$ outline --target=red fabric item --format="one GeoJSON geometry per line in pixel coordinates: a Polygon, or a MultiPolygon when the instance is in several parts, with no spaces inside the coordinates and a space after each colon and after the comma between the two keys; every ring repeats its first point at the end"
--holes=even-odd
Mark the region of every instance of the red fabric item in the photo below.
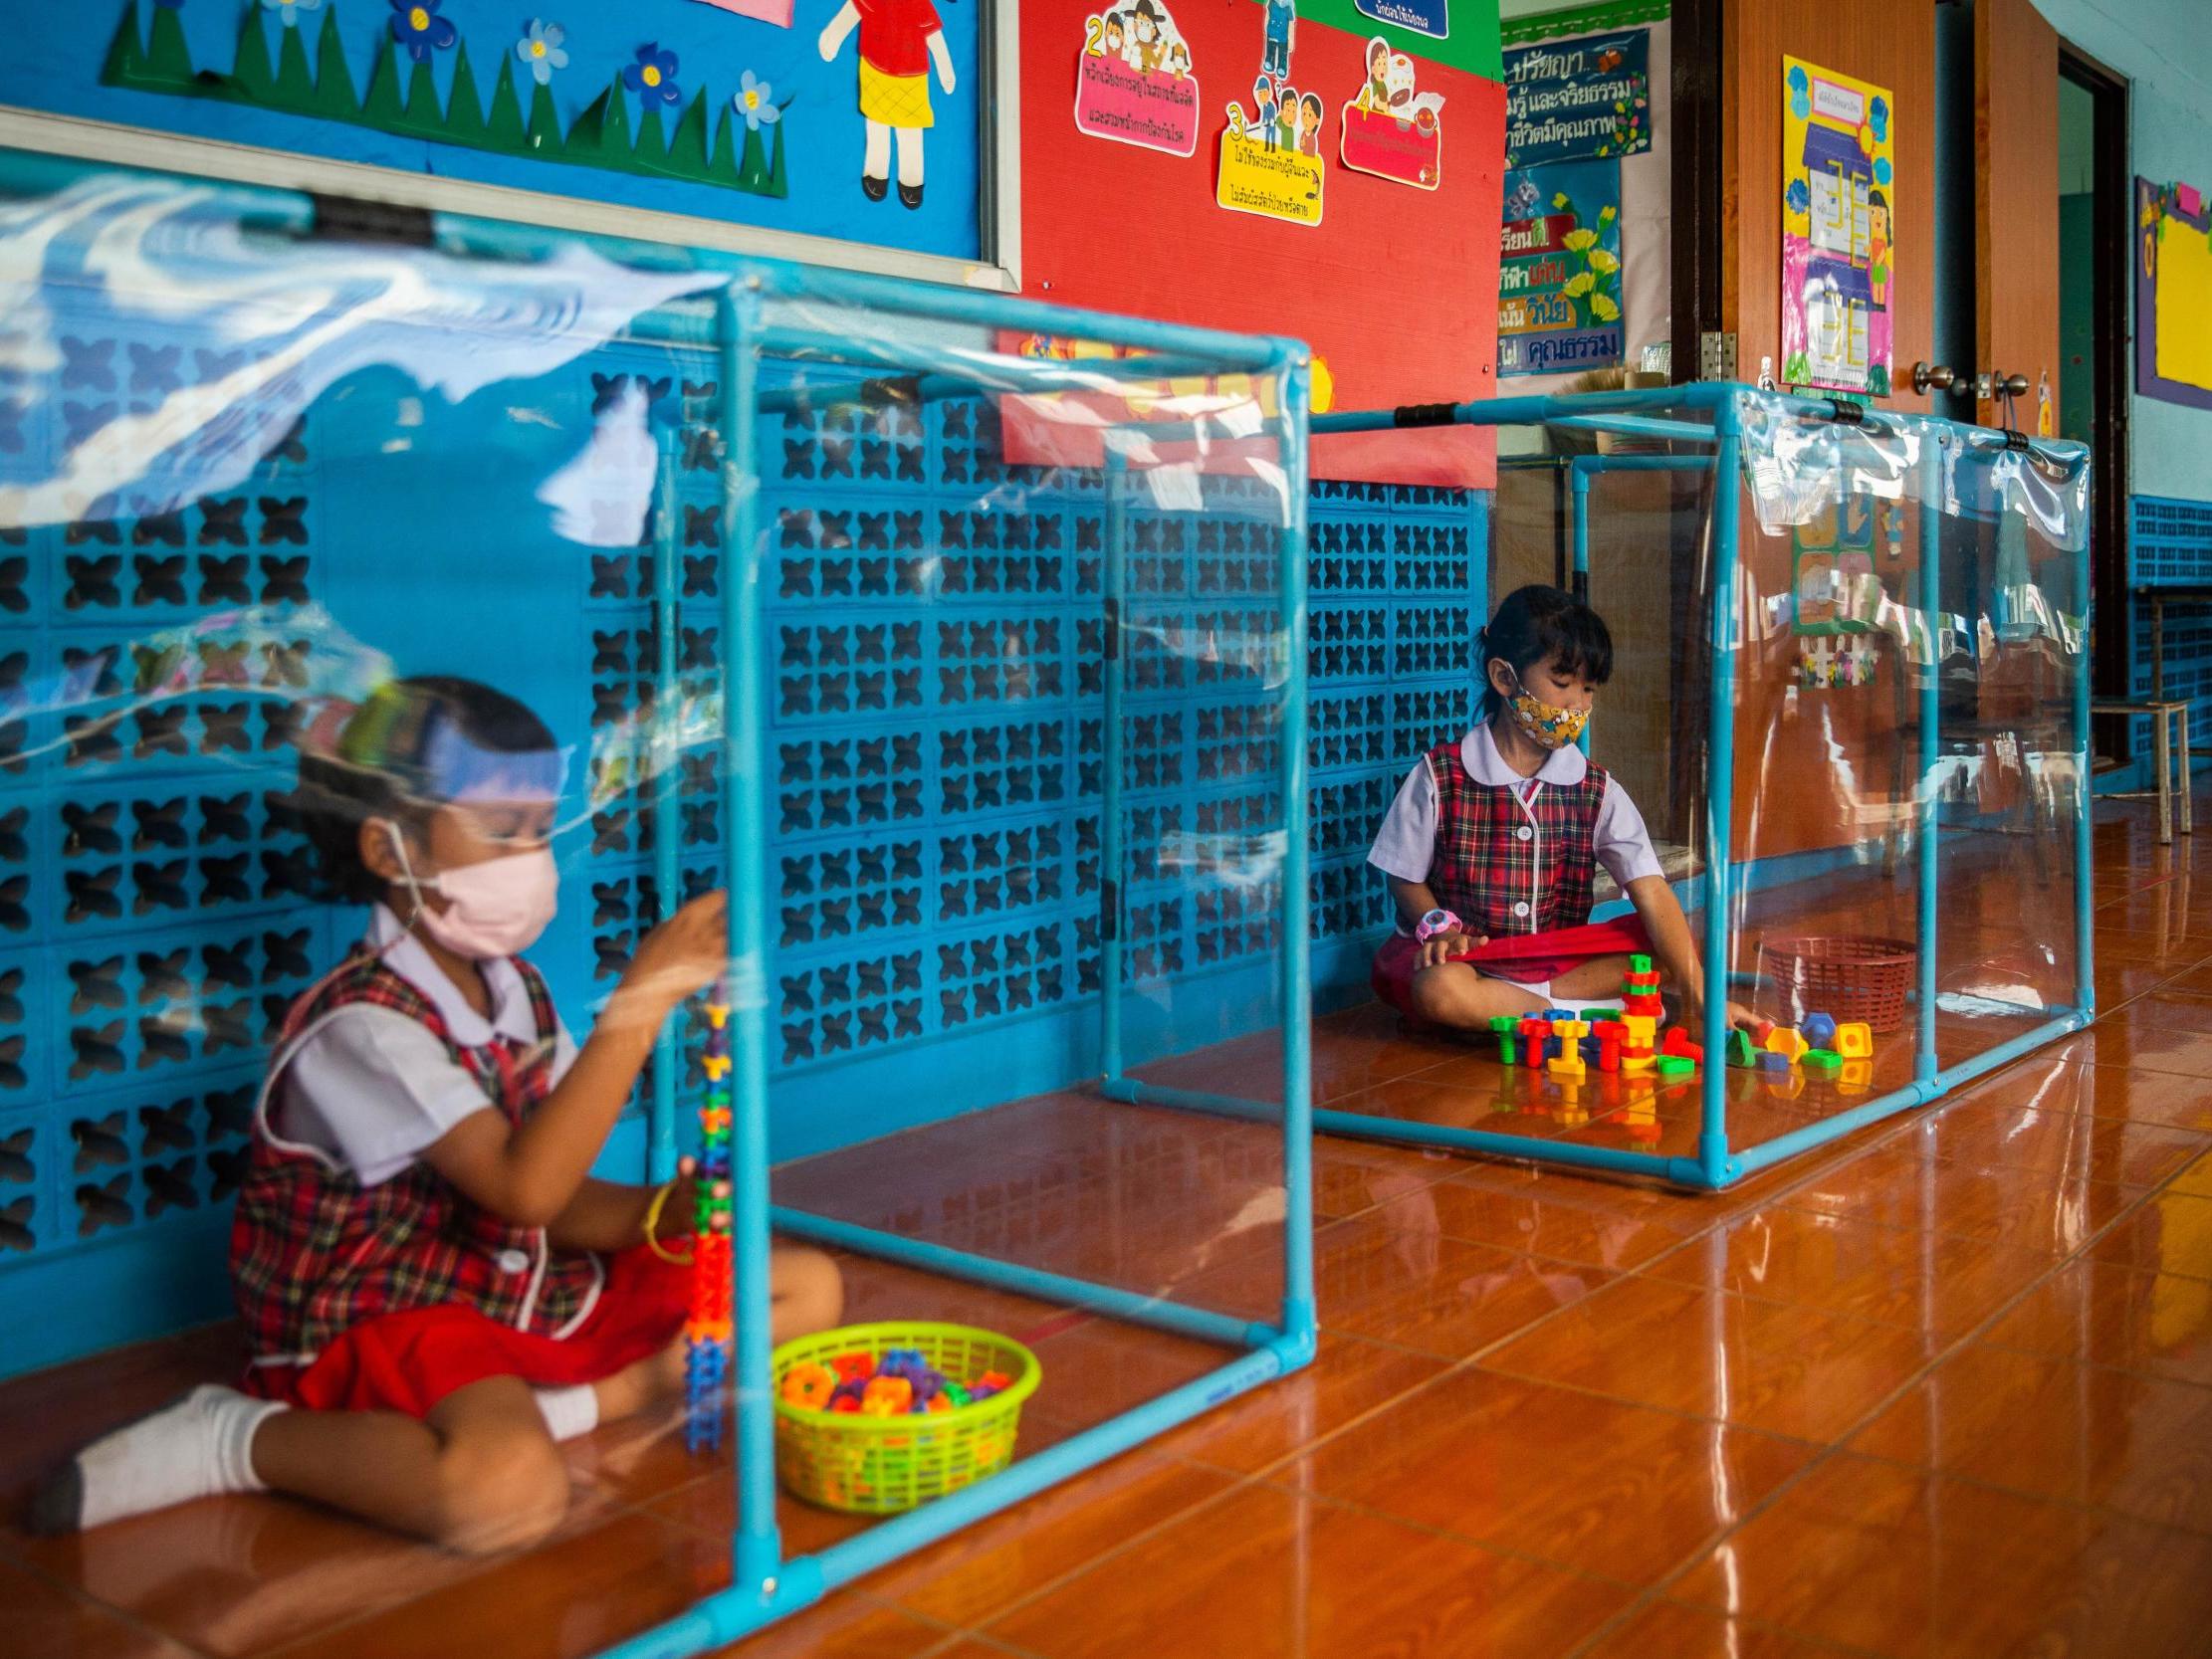
{"type": "Polygon", "coordinates": [[[250,1393],[312,1410],[395,1410],[420,1418],[454,1390],[492,1376],[512,1375],[539,1387],[599,1381],[668,1347],[681,1335],[688,1313],[690,1269],[662,1261],[641,1244],[611,1257],[601,1297],[575,1332],[562,1341],[495,1323],[473,1307],[452,1303],[371,1317],[345,1331],[306,1366],[249,1365],[243,1386],[250,1393]]]}
{"type": "MultiPolygon", "coordinates": [[[[1427,757],[1438,792],[1437,846],[1428,882],[1441,906],[1460,917],[1471,933],[1496,940],[1508,934],[1528,935],[1586,923],[1592,907],[1596,869],[1593,832],[1608,788],[1605,768],[1591,762],[1582,781],[1571,785],[1537,784],[1526,800],[1511,786],[1478,784],[1464,766],[1456,738],[1437,745],[1427,757]]],[[[1505,977],[1543,978],[1545,973],[1516,968],[1505,977]]]]}
{"type": "Polygon", "coordinates": [[[466,1303],[495,1324],[512,1326],[528,1310],[528,1328],[549,1336],[577,1318],[598,1280],[586,1253],[553,1247],[541,1229],[520,1229],[480,1207],[420,1161],[386,1181],[364,1188],[348,1169],[311,1151],[280,1144],[267,1116],[298,1037],[325,1014],[355,1003],[394,1009],[427,1028],[512,1125],[519,1125],[549,1094],[556,1017],[542,975],[516,958],[541,1039],[524,1046],[496,1038],[482,1049],[455,1044],[432,1004],[376,954],[364,948],[299,998],[286,1016],[256,1115],[231,1230],[229,1262],[236,1304],[255,1352],[266,1355],[320,1353],[357,1322],[402,1311],[466,1303]]]}
{"type": "MultiPolygon", "coordinates": [[[[1494,976],[1541,983],[1589,960],[1606,955],[1649,952],[1652,944],[1641,919],[1632,915],[1619,920],[1493,939],[1451,959],[1466,962],[1494,976]]],[[[1371,972],[1371,987],[1379,999],[1402,1012],[1411,1013],[1411,990],[1420,943],[1407,935],[1395,934],[1379,948],[1371,972]]]]}
{"type": "Polygon", "coordinates": [[[941,20],[930,0],[853,0],[859,19],[859,56],[884,75],[908,77],[926,74],[930,68],[927,38],[942,29],[941,20]]]}

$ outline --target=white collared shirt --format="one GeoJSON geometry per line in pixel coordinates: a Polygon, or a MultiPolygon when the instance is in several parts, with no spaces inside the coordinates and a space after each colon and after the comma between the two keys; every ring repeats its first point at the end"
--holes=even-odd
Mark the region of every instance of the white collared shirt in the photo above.
{"type": "MultiPolygon", "coordinates": [[[[354,1003],[338,1010],[308,1036],[286,1067],[275,1129],[284,1140],[313,1146],[342,1161],[363,1185],[376,1185],[402,1171],[463,1119],[494,1107],[475,1077],[455,1062],[430,1030],[397,1009],[354,1003]]],[[[490,1019],[476,1011],[421,944],[383,904],[373,906],[366,942],[383,951],[385,963],[434,1007],[458,1047],[482,1049],[496,1036],[526,1045],[542,1042],[524,980],[511,958],[488,959],[480,965],[492,1003],[490,1019]]],[[[574,1061],[575,1045],[557,1020],[553,1037],[553,1078],[556,1083],[574,1061]]]]}
{"type": "MultiPolygon", "coordinates": [[[[1427,883],[1438,853],[1438,789],[1425,753],[1408,773],[1374,841],[1367,862],[1388,874],[1408,882],[1427,883]]],[[[1598,861],[1624,890],[1636,879],[1664,874],[1640,812],[1610,772],[1594,828],[1593,849],[1598,861]]],[[[1524,779],[1503,762],[1486,722],[1473,726],[1461,739],[1458,754],[1469,775],[1478,785],[1511,787],[1525,804],[1544,786],[1570,787],[1584,781],[1589,763],[1580,749],[1570,744],[1550,752],[1534,775],[1524,779]]],[[[1515,832],[1528,840],[1540,833],[1531,823],[1515,832]]]]}

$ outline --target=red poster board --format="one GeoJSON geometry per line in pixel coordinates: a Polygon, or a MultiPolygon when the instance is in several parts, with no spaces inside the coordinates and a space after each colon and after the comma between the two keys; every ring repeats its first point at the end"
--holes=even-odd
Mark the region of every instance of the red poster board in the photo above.
{"type": "MultiPolygon", "coordinates": [[[[1026,294],[1053,303],[1219,328],[1304,338],[1326,364],[1336,410],[1461,401],[1494,395],[1504,94],[1499,84],[1423,61],[1419,85],[1443,96],[1441,178],[1435,189],[1417,188],[1340,165],[1338,120],[1367,78],[1366,39],[1301,17],[1288,81],[1319,96],[1328,119],[1319,148],[1327,160],[1321,223],[1307,227],[1217,206],[1217,155],[1230,101],[1249,103],[1262,52],[1264,8],[1244,0],[1182,0],[1172,12],[1203,91],[1198,154],[1188,158],[1083,135],[1072,114],[1091,5],[1078,0],[1028,0],[1021,6],[1023,282],[1026,294]]],[[[1324,437],[1313,447],[1313,476],[1345,480],[1489,488],[1494,482],[1492,435],[1476,428],[1324,437]]]]}

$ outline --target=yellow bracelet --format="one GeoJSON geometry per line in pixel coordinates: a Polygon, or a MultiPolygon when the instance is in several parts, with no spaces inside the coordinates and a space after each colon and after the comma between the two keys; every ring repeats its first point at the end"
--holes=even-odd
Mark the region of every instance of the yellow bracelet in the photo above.
{"type": "Polygon", "coordinates": [[[665,1204],[678,1182],[672,1179],[658,1188],[648,1206],[643,1223],[644,1240],[648,1248],[660,1259],[673,1265],[692,1266],[693,1258],[690,1254],[678,1255],[666,1249],[658,1240],[657,1229],[665,1204]]]}

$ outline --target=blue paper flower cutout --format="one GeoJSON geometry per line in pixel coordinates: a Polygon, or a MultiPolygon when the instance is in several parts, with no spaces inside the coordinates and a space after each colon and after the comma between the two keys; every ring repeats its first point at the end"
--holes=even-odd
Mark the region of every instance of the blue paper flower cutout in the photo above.
{"type": "Polygon", "coordinates": [[[300,13],[320,10],[324,0],[260,0],[265,9],[277,12],[282,26],[288,28],[297,25],[300,13]]]}
{"type": "Polygon", "coordinates": [[[1792,179],[1786,192],[1786,205],[1792,214],[1804,214],[1810,211],[1810,200],[1809,187],[1804,179],[1792,179]]]}
{"type": "Polygon", "coordinates": [[[758,131],[763,125],[772,125],[779,120],[781,111],[773,102],[773,85],[758,78],[750,69],[742,73],[740,92],[732,97],[733,107],[744,120],[749,130],[758,131]]]}
{"type": "Polygon", "coordinates": [[[437,14],[444,0],[389,0],[393,15],[390,21],[390,31],[394,40],[418,63],[427,60],[433,50],[449,50],[458,40],[458,28],[449,20],[437,14]]]}
{"type": "Polygon", "coordinates": [[[1885,157],[1876,159],[1874,167],[1874,178],[1879,185],[1886,187],[1891,183],[1893,171],[1890,161],[1885,157]]]}
{"type": "Polygon", "coordinates": [[[1791,67],[1786,78],[1786,84],[1793,92],[1804,93],[1809,92],[1809,79],[1803,65],[1791,67]]]}
{"type": "Polygon", "coordinates": [[[1811,106],[1809,98],[1804,92],[1793,92],[1790,99],[1790,108],[1793,118],[1804,120],[1810,118],[1811,106]]]}
{"type": "Polygon", "coordinates": [[[1878,142],[1886,141],[1886,128],[1889,112],[1884,99],[1878,96],[1872,101],[1869,117],[1871,127],[1878,142]]]}
{"type": "Polygon", "coordinates": [[[539,86],[549,85],[554,71],[567,67],[568,56],[563,49],[564,31],[559,25],[533,19],[527,24],[525,34],[516,46],[516,55],[525,64],[539,86]]]}
{"type": "Polygon", "coordinates": [[[635,62],[621,71],[622,84],[648,107],[658,104],[676,105],[682,101],[677,79],[679,67],[677,53],[660,49],[656,43],[648,43],[636,49],[635,62]]]}

